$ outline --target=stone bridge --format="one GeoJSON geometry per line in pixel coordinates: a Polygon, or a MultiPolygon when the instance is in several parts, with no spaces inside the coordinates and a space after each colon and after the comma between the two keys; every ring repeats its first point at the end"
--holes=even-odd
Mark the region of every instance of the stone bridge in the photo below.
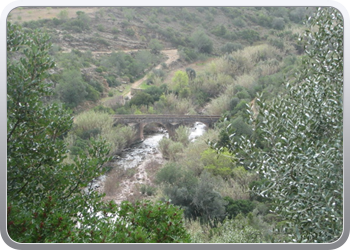
{"type": "Polygon", "coordinates": [[[116,124],[126,124],[135,128],[137,132],[137,136],[136,140],[143,140],[143,133],[144,127],[148,124],[154,123],[162,125],[168,132],[170,138],[174,138],[175,134],[175,130],[181,125],[185,125],[188,126],[194,124],[195,122],[199,122],[203,123],[208,127],[212,127],[220,118],[220,116],[191,115],[114,115],[113,117],[116,124]]]}

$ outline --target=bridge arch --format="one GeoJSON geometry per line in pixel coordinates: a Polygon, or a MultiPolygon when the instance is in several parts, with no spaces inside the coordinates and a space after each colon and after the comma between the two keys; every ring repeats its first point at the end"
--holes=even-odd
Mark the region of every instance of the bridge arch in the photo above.
{"type": "Polygon", "coordinates": [[[215,122],[219,120],[220,116],[214,116],[192,115],[115,115],[114,117],[115,123],[121,123],[126,124],[135,128],[137,132],[137,136],[136,140],[143,140],[144,136],[143,131],[144,133],[144,127],[151,123],[155,123],[159,124],[165,128],[168,132],[170,138],[175,138],[175,130],[181,125],[188,126],[196,122],[200,122],[204,124],[209,128],[212,127],[215,122]]]}

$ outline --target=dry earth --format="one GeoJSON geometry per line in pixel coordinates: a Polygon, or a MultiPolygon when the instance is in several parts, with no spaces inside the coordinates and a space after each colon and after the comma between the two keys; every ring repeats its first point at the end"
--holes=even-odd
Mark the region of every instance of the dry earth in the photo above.
{"type": "Polygon", "coordinates": [[[57,18],[59,14],[62,10],[66,10],[68,15],[68,18],[73,18],[77,16],[76,12],[78,11],[82,11],[86,13],[93,13],[97,11],[98,11],[98,7],[68,7],[70,8],[62,7],[37,7],[29,9],[23,9],[22,7],[18,7],[14,9],[9,13],[8,20],[13,21],[17,21],[20,23],[33,20],[48,19],[57,18]]]}
{"type": "MultiPolygon", "coordinates": [[[[178,60],[179,58],[178,51],[177,49],[173,49],[171,50],[162,50],[161,53],[165,54],[168,58],[165,62],[166,65],[168,66],[172,63],[178,60]]],[[[147,79],[147,75],[141,79],[137,81],[132,84],[131,88],[138,88],[142,83],[143,82],[147,79]]],[[[131,92],[127,92],[129,93],[125,94],[125,97],[131,98],[131,92]]],[[[161,64],[160,64],[156,66],[155,69],[159,69],[161,68],[161,64]]]]}
{"type": "MultiPolygon", "coordinates": [[[[127,200],[132,201],[147,195],[142,195],[140,191],[140,185],[152,185],[153,183],[154,176],[159,167],[162,165],[163,161],[162,155],[159,152],[142,162],[143,163],[136,168],[136,172],[130,179],[129,177],[121,179],[119,182],[118,188],[115,190],[113,195],[107,195],[103,198],[108,201],[113,200],[118,204],[119,204],[123,201],[127,200]]],[[[99,190],[100,192],[104,192],[104,183],[101,183],[99,190]]]]}

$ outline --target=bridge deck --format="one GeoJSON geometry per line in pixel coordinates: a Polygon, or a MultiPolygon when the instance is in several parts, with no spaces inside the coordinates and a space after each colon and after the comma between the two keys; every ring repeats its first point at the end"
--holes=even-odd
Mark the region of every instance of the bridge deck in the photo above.
{"type": "Polygon", "coordinates": [[[151,118],[149,119],[158,118],[162,119],[171,118],[187,118],[191,119],[196,118],[202,119],[203,118],[208,118],[219,119],[221,116],[200,115],[176,115],[166,114],[163,114],[159,115],[113,115],[112,117],[117,119],[120,118],[128,118],[142,119],[146,119],[151,118]]]}
{"type": "Polygon", "coordinates": [[[150,123],[155,122],[164,124],[165,123],[184,123],[186,124],[196,122],[202,122],[207,124],[211,124],[219,120],[221,116],[216,116],[196,115],[114,115],[113,117],[115,121],[115,122],[120,123],[150,123]]]}
{"type": "Polygon", "coordinates": [[[113,115],[114,121],[116,124],[119,123],[128,124],[133,126],[137,129],[138,133],[138,138],[142,140],[143,138],[143,128],[148,124],[152,123],[156,123],[160,124],[165,127],[168,132],[170,137],[175,137],[175,129],[180,125],[188,125],[192,124],[196,122],[201,122],[205,124],[209,127],[212,127],[214,123],[218,121],[221,116],[194,115],[173,115],[165,114],[163,115],[113,115]]]}

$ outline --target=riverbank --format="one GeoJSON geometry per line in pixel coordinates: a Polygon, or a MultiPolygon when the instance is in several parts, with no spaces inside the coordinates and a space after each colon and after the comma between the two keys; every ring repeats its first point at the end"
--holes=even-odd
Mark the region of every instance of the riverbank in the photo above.
{"type": "MultiPolygon", "coordinates": [[[[118,204],[125,200],[131,201],[131,202],[150,196],[155,195],[154,193],[155,187],[154,182],[156,174],[158,171],[166,162],[158,148],[159,141],[163,138],[168,137],[168,133],[161,133],[157,132],[146,136],[145,140],[141,143],[135,144],[129,149],[122,153],[118,158],[114,167],[104,176],[99,177],[93,184],[96,190],[107,195],[103,199],[107,201],[113,200],[118,204]]],[[[193,142],[195,140],[205,132],[206,126],[202,123],[196,122],[190,129],[189,139],[193,142]]]]}

